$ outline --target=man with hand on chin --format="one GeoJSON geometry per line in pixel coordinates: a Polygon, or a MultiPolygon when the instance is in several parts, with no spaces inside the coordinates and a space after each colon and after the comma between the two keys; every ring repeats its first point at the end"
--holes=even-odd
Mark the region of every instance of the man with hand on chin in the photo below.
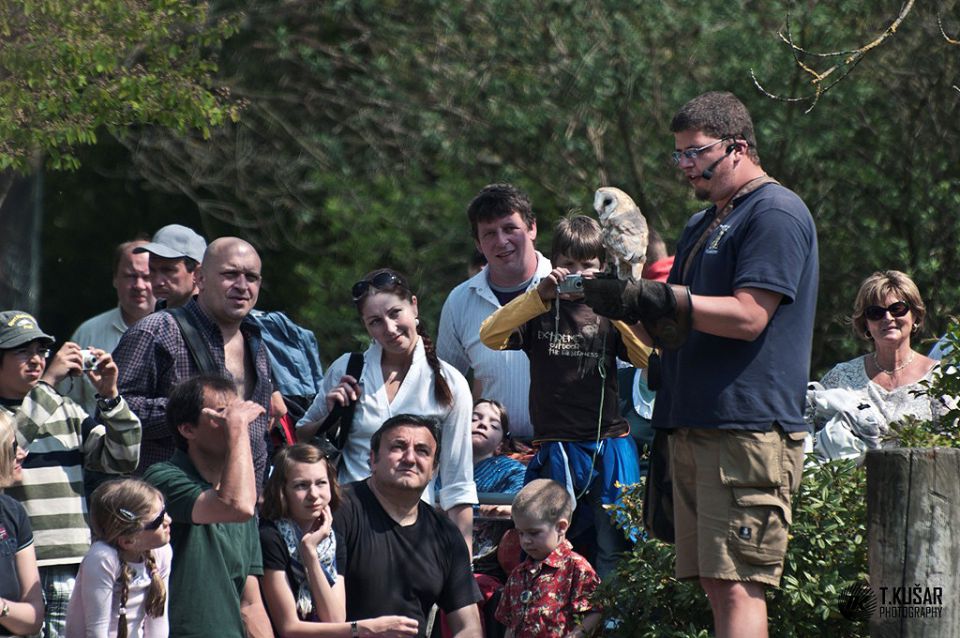
{"type": "Polygon", "coordinates": [[[387,420],[371,438],[371,477],[345,486],[343,502],[334,515],[334,529],[338,543],[345,543],[346,564],[338,564],[338,572],[344,576],[348,620],[353,623],[354,637],[359,633],[355,620],[387,615],[404,616],[418,627],[413,632],[398,634],[425,636],[430,609],[436,603],[446,614],[446,622],[456,638],[480,638],[481,628],[477,604],[480,594],[471,572],[468,549],[456,525],[421,500],[421,494],[433,477],[438,462],[439,436],[436,426],[431,420],[413,415],[398,415],[387,420]]]}
{"type": "Polygon", "coordinates": [[[780,584],[791,512],[791,496],[801,483],[804,431],[803,410],[809,367],[818,280],[817,236],[811,214],[800,198],[768,176],[761,166],[753,124],[746,107],[731,93],[710,92],[693,99],[681,108],[670,123],[676,146],[672,159],[691,184],[696,197],[713,205],[691,217],[681,236],[667,284],[644,279],[632,284],[612,279],[584,280],[585,299],[598,314],[635,323],[638,336],[661,350],[662,369],[652,425],[669,435],[669,462],[671,466],[677,578],[698,578],[711,603],[718,638],[767,636],[766,587],[780,584]]]}
{"type": "Polygon", "coordinates": [[[98,349],[91,349],[96,360],[92,369],[85,369],[80,345],[66,342],[48,364],[53,337],[41,331],[34,317],[22,311],[0,312],[0,407],[15,419],[18,442],[28,453],[22,467],[23,479],[19,484],[7,488],[7,493],[23,504],[31,520],[45,604],[44,637],[63,636],[67,607],[79,565],[91,545],[90,531],[86,522],[87,506],[84,496],[84,473],[90,471],[120,474],[133,471],[139,459],[141,432],[140,422],[117,392],[118,369],[110,354],[98,349]],[[57,392],[54,386],[68,376],[84,374],[95,388],[100,424],[71,399],[57,392]]]}

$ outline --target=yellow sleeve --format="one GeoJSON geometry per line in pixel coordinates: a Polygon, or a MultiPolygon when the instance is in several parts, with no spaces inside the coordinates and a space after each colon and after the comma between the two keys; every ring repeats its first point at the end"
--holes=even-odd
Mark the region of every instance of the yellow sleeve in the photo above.
{"type": "Polygon", "coordinates": [[[622,321],[614,320],[612,323],[620,333],[627,350],[629,360],[635,366],[639,368],[647,368],[649,356],[653,349],[644,344],[633,332],[627,324],[622,321]]]}
{"type": "Polygon", "coordinates": [[[531,319],[542,314],[550,309],[550,305],[545,305],[536,288],[534,287],[498,309],[482,323],[479,334],[482,342],[489,348],[496,350],[502,350],[506,348],[510,337],[513,332],[531,319]]]}

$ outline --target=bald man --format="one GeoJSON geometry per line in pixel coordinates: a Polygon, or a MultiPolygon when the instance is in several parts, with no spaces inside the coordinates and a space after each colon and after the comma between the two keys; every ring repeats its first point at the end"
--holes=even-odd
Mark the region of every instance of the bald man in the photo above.
{"type": "MultiPolygon", "coordinates": [[[[268,416],[272,391],[267,353],[261,342],[259,329],[248,316],[257,301],[261,283],[261,260],[253,246],[238,237],[223,237],[215,240],[207,247],[197,274],[198,296],[176,311],[196,330],[217,369],[202,371],[224,374],[236,383],[238,396],[262,405],[266,411],[250,424],[250,438],[258,489],[262,488],[268,457],[268,416]]],[[[136,474],[141,474],[152,464],[168,460],[176,447],[165,422],[168,393],[177,383],[202,372],[190,353],[180,327],[170,311],[155,313],[138,322],[125,333],[114,352],[114,357],[121,369],[119,389],[143,424],[140,464],[136,474]]]]}

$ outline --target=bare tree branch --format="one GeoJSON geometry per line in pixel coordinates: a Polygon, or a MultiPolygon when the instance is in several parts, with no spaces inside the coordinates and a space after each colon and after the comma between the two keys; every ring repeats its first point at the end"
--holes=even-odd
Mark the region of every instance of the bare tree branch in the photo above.
{"type": "MultiPolygon", "coordinates": [[[[825,52],[817,52],[811,51],[797,44],[790,29],[790,17],[788,13],[784,31],[777,32],[780,39],[790,47],[797,65],[812,78],[810,82],[813,86],[814,91],[812,95],[798,96],[785,96],[774,94],[762,86],[753,69],[750,72],[755,86],[767,97],[786,102],[795,102],[810,101],[810,105],[805,112],[809,114],[823,95],[850,74],[868,52],[879,46],[894,34],[913,9],[916,0],[907,0],[901,7],[899,14],[882,33],[871,41],[856,49],[825,52]],[[803,60],[808,57],[830,60],[840,59],[824,71],[819,71],[803,60]],[[825,81],[836,72],[830,83],[825,81]]],[[[948,42],[953,42],[943,33],[948,42]]]]}

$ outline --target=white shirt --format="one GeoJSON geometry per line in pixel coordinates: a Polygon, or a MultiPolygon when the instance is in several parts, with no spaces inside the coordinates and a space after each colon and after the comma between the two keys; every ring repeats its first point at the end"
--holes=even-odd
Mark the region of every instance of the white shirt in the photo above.
{"type": "MultiPolygon", "coordinates": [[[[120,572],[120,561],[116,549],[101,541],[96,541],[91,547],[81,564],[68,606],[66,621],[66,638],[98,638],[117,635],[120,601],[118,576],[120,572]]],[[[133,572],[128,583],[128,594],[126,602],[128,634],[129,638],[168,638],[167,606],[163,615],[157,619],[146,615],[146,597],[152,579],[145,562],[127,564],[133,572]]],[[[171,545],[167,544],[152,551],[158,571],[166,589],[169,603],[169,577],[172,555],[171,545]]]]}
{"type": "MultiPolygon", "coordinates": [[[[116,307],[82,322],[69,339],[83,348],[91,346],[103,349],[111,353],[128,327],[123,320],[120,308],[116,307]]],[[[80,405],[90,415],[95,415],[97,407],[95,398],[96,390],[84,374],[77,377],[69,377],[58,384],[57,388],[60,393],[71,398],[80,405]]]]}
{"type": "MultiPolygon", "coordinates": [[[[511,434],[518,437],[533,437],[533,430],[529,414],[529,359],[523,351],[491,350],[480,341],[479,332],[482,322],[501,306],[488,282],[488,269],[484,268],[481,272],[454,288],[444,303],[441,315],[437,345],[439,358],[449,362],[465,376],[472,367],[475,380],[480,381],[482,397],[498,400],[505,406],[510,419],[511,434]]],[[[534,287],[552,271],[551,262],[537,251],[537,266],[533,279],[527,290],[534,287]]]]}
{"type": "MultiPolygon", "coordinates": [[[[382,348],[375,340],[364,354],[364,364],[361,376],[361,393],[356,406],[349,436],[343,450],[338,476],[340,483],[354,482],[369,477],[370,436],[389,418],[401,414],[412,414],[437,419],[441,427],[441,443],[439,469],[443,484],[439,494],[440,507],[445,510],[459,504],[477,504],[477,496],[473,475],[471,429],[472,399],[466,379],[452,366],[441,360],[441,369],[453,395],[453,404],[448,407],[438,404],[434,396],[434,376],[425,355],[422,339],[418,339],[412,363],[392,402],[388,401],[381,365],[382,348]]],[[[321,422],[327,417],[326,394],[339,383],[346,370],[349,357],[347,352],[331,364],[313,403],[297,424],[297,429],[309,423],[321,422]]],[[[431,483],[422,499],[431,504],[435,502],[431,483]]]]}

